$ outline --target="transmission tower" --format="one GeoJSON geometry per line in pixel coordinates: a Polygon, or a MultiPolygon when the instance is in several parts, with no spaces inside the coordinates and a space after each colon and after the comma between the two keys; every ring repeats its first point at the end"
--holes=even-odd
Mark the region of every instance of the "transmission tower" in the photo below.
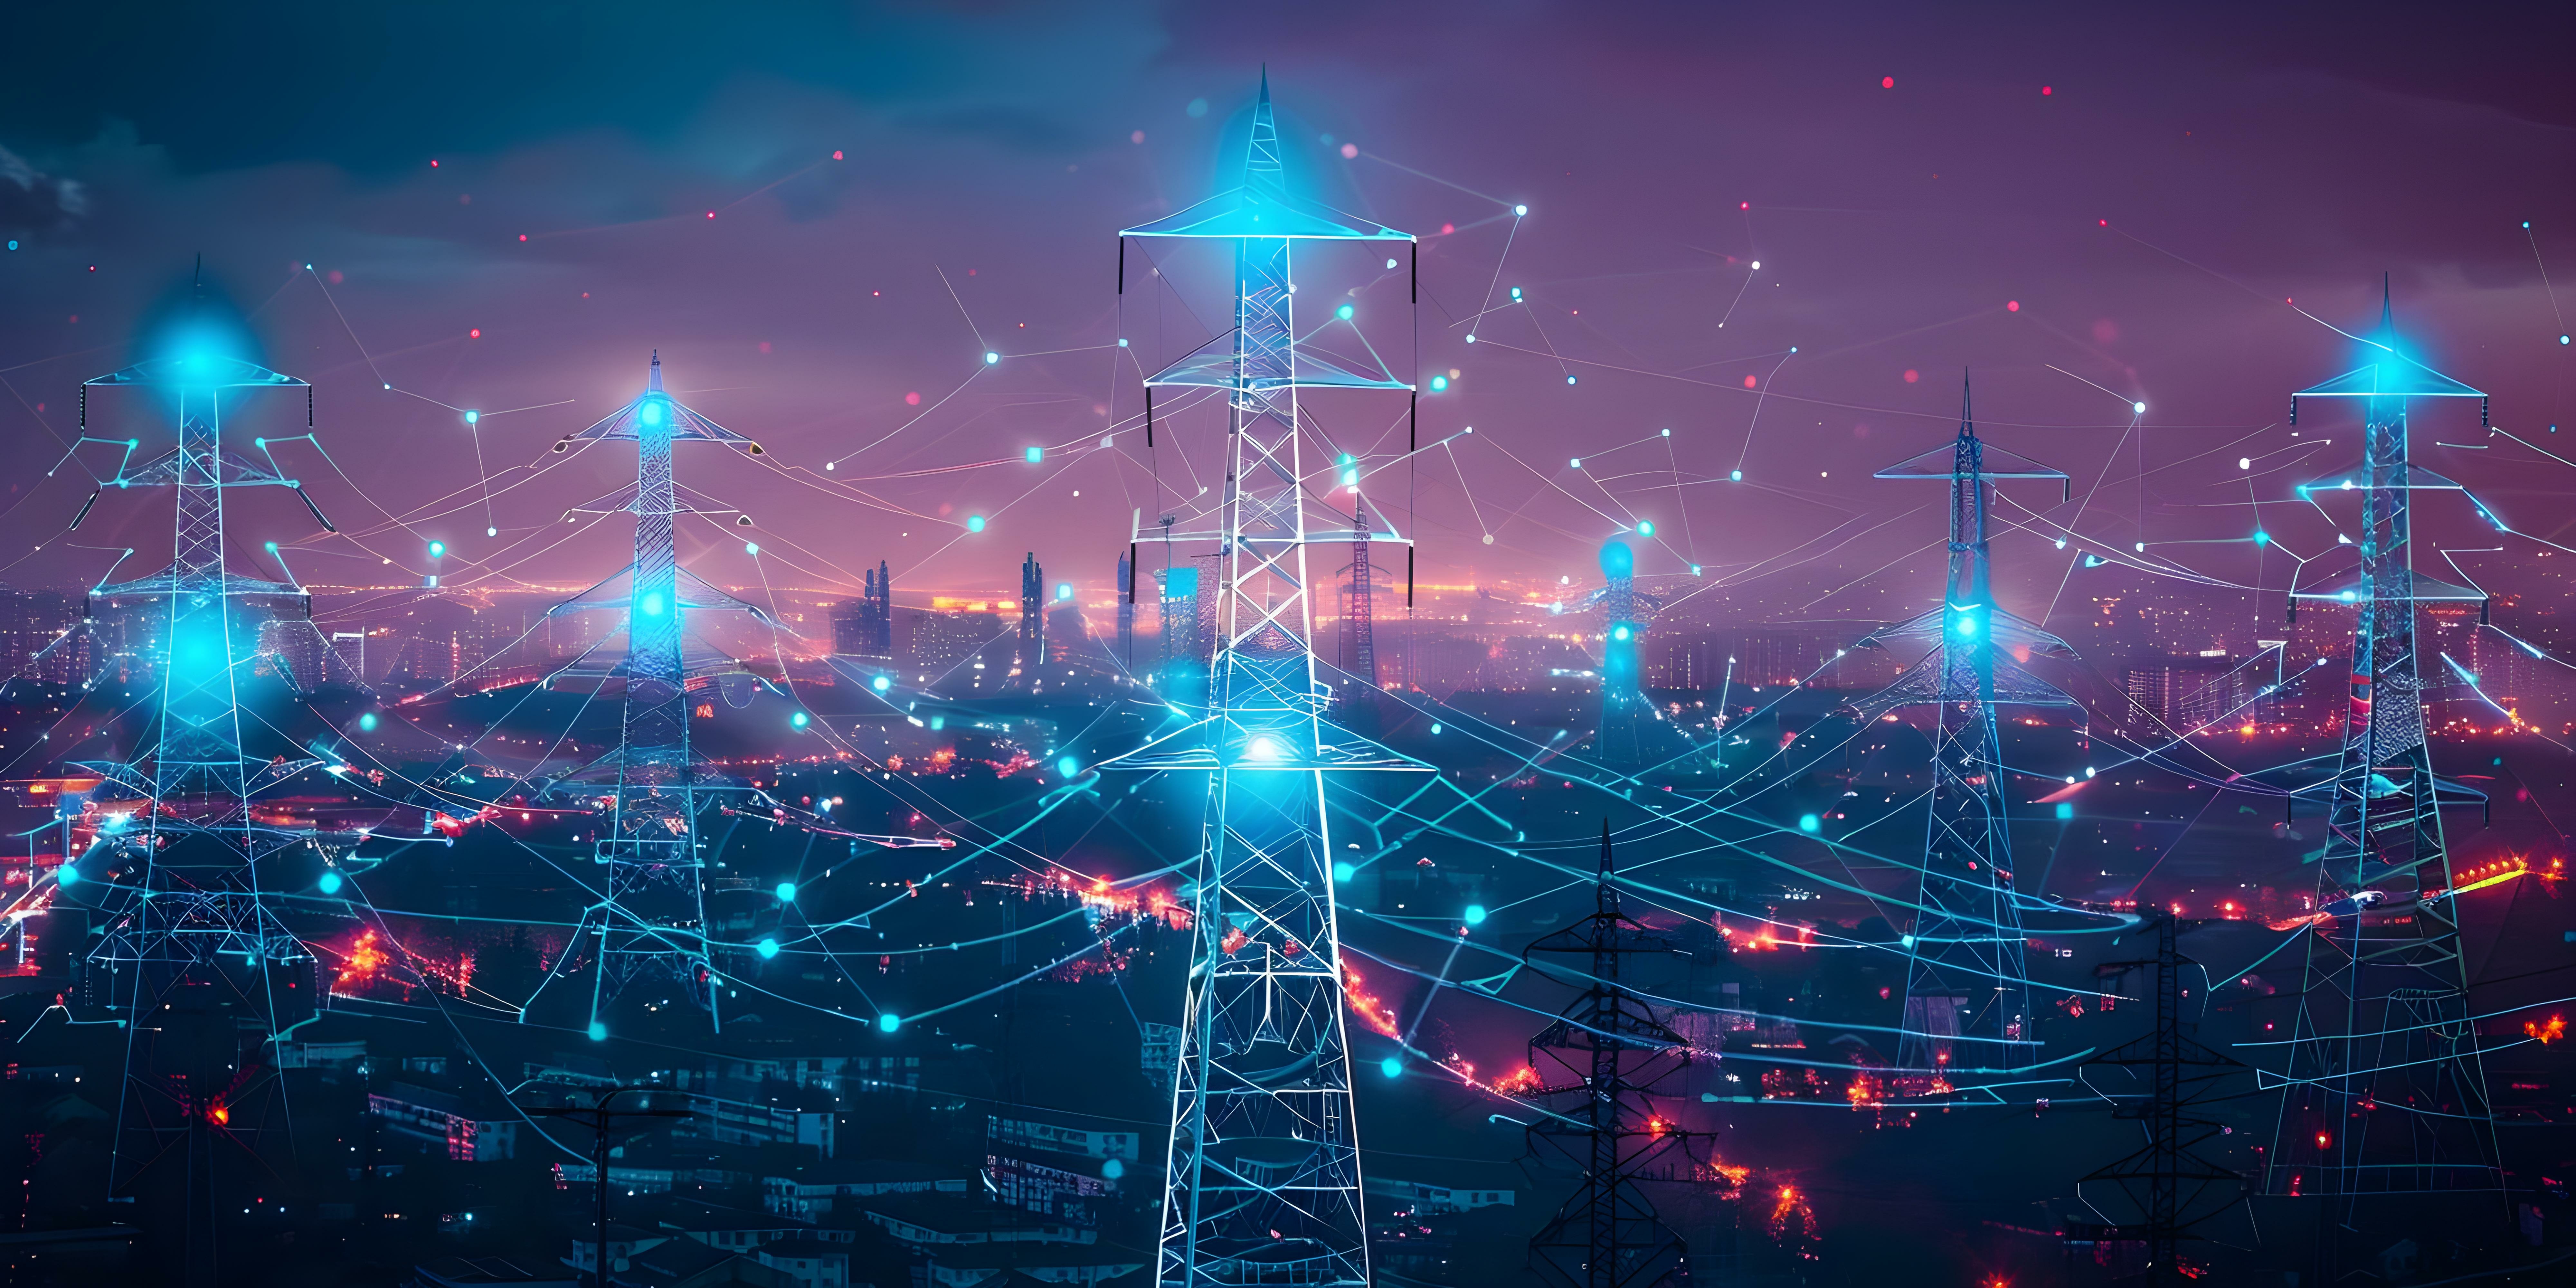
{"type": "Polygon", "coordinates": [[[1598,558],[1605,579],[1603,587],[1587,598],[1602,611],[1601,713],[1595,747],[1605,764],[1630,769],[1646,762],[1651,727],[1658,722],[1657,711],[1642,691],[1638,660],[1646,610],[1661,606],[1660,598],[1637,591],[1634,584],[1634,554],[1626,543],[1614,540],[1604,544],[1598,558]]]}
{"type": "Polygon", "coordinates": [[[2332,794],[2281,1110],[2264,1186],[2274,1194],[2344,1194],[2497,1189],[2503,1179],[2466,984],[2440,805],[2481,800],[2472,790],[2436,779],[2430,760],[2417,652],[2416,605],[2436,601],[2483,601],[2481,593],[2415,572],[2410,528],[2413,493],[2460,486],[2410,461],[2406,406],[2409,398],[2485,398],[2484,394],[2403,356],[2384,291],[2382,319],[2362,367],[2294,395],[2298,398],[2363,398],[2365,448],[2362,475],[2302,487],[2362,492],[2358,582],[2342,590],[2293,596],[2355,604],[2357,614],[2343,739],[2332,794]]]}
{"type": "Polygon", "coordinates": [[[1407,241],[1410,236],[1290,194],[1265,76],[1240,186],[1185,210],[1121,234],[1121,294],[1127,239],[1197,238],[1231,242],[1234,276],[1233,327],[1148,379],[1148,388],[1179,386],[1222,391],[1227,411],[1225,491],[1213,531],[1158,530],[1155,540],[1213,541],[1219,554],[1217,637],[1206,716],[1111,763],[1125,769],[1208,771],[1200,861],[1191,890],[1195,937],[1178,1064],[1157,1277],[1162,1285],[1361,1285],[1370,1282],[1330,847],[1322,805],[1325,771],[1422,768],[1324,721],[1329,690],[1316,681],[1308,545],[1367,539],[1335,511],[1325,527],[1310,527],[1300,453],[1302,389],[1410,391],[1406,381],[1343,367],[1296,338],[1291,262],[1298,241],[1407,241]]]}
{"type": "Polygon", "coordinates": [[[2101,963],[2095,973],[2107,983],[2138,969],[2152,972],[2156,1005],[2152,1032],[2086,1060],[2086,1065],[2144,1070],[2150,1087],[2145,1097],[2114,1107],[2114,1117],[2140,1122],[2146,1142],[2139,1150],[2084,1177],[2078,1184],[2109,1183],[2119,1188],[2140,1219],[2120,1224],[2069,1223],[2067,1237],[2091,1241],[2144,1243],[2147,1255],[2144,1283],[2176,1286],[2186,1281],[2177,1256],[2190,1227],[2226,1206],[2207,1201],[2210,1190],[2223,1186],[2229,1203],[2243,1191],[2242,1176],[2195,1154],[2195,1147],[2219,1135],[2219,1124],[2188,1112],[2208,1098],[2214,1085],[2245,1066],[2187,1036],[2180,1009],[2180,972],[2193,963],[2178,952],[2177,937],[2186,924],[2168,913],[2150,912],[2158,949],[2152,959],[2101,963]]]}
{"type": "Polygon", "coordinates": [[[1709,1134],[1682,1130],[1657,1100],[1673,1098],[1658,1088],[1693,1059],[1689,1043],[1621,982],[1623,958],[1638,954],[1670,954],[1674,949],[1621,911],[1608,826],[1604,821],[1594,914],[1531,943],[1522,954],[1556,953],[1586,958],[1585,991],[1530,1042],[1530,1060],[1542,1084],[1530,1094],[1552,1109],[1526,1129],[1530,1150],[1558,1154],[1582,1175],[1578,1188],[1530,1242],[1530,1265],[1552,1283],[1572,1288],[1639,1288],[1688,1282],[1687,1248],[1682,1238],[1662,1222],[1640,1183],[1720,1180],[1691,1151],[1709,1140],[1709,1134]]]}
{"type": "Polygon", "coordinates": [[[1935,650],[1893,687],[1862,705],[1865,711],[1921,703],[1938,705],[1931,760],[1932,788],[1917,917],[1904,943],[1911,953],[1897,1074],[1917,1091],[1938,1089],[1953,1069],[2015,1067],[2037,1046],[2005,805],[1996,717],[1997,703],[2065,703],[2065,696],[2020,668],[2012,654],[2072,654],[2063,642],[1995,606],[1989,577],[1988,500],[1996,480],[2068,478],[2062,473],[1985,444],[1977,437],[1964,376],[1961,423],[1954,443],[1877,472],[1878,479],[1944,479],[1950,489],[1947,581],[1942,607],[1864,640],[1863,647],[1932,639],[1935,650]],[[1959,1060],[1964,1042],[1972,1059],[1959,1060]]]}
{"type": "Polygon", "coordinates": [[[310,961],[301,943],[282,926],[259,877],[262,858],[315,839],[315,830],[264,825],[251,807],[257,794],[319,763],[310,757],[262,759],[244,753],[235,678],[257,626],[235,618],[283,611],[309,617],[309,597],[299,584],[241,575],[228,567],[224,496],[229,489],[268,486],[302,491],[299,482],[223,447],[223,396],[239,390],[304,389],[311,409],[309,384],[238,358],[198,352],[153,359],[83,383],[80,415],[85,438],[91,388],[150,389],[171,400],[180,431],[175,449],[114,480],[119,487],[170,486],[176,491],[173,564],[150,576],[94,587],[86,617],[103,603],[157,605],[164,627],[158,708],[142,754],[132,762],[80,762],[81,766],[148,807],[103,831],[85,870],[67,863],[56,879],[68,887],[84,879],[117,881],[106,896],[113,916],[89,961],[117,972],[135,969],[134,990],[177,982],[171,971],[228,961],[253,966],[310,961]]]}
{"type": "Polygon", "coordinates": [[[760,456],[760,445],[707,419],[665,393],[656,351],[643,394],[603,419],[555,444],[559,453],[577,442],[628,440],[638,444],[637,494],[625,509],[635,515],[634,560],[627,570],[548,612],[624,609],[626,657],[605,671],[570,668],[561,673],[624,683],[621,744],[569,779],[568,788],[599,801],[593,861],[605,870],[600,902],[586,911],[578,936],[594,940],[598,958],[590,1007],[592,1036],[605,1037],[601,1006],[642,975],[672,978],[716,1022],[715,991],[705,932],[705,875],[697,823],[700,810],[730,789],[696,762],[690,747],[686,685],[691,673],[739,670],[730,657],[693,668],[684,657],[685,617],[690,609],[728,609],[766,616],[677,567],[673,526],[678,515],[703,513],[680,501],[674,475],[674,444],[704,440],[760,456]]]}

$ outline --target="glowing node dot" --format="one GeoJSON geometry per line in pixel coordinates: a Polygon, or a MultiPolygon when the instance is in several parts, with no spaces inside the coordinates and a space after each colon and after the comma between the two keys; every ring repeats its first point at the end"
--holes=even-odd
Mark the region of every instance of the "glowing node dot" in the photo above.
{"type": "Polygon", "coordinates": [[[1739,469],[1730,470],[1730,481],[1742,481],[1743,477],[1743,471],[1739,469]]]}
{"type": "Polygon", "coordinates": [[[480,415],[479,410],[469,410],[465,412],[463,417],[466,423],[470,425],[475,425],[479,423],[480,415]]]}
{"type": "Polygon", "coordinates": [[[1638,526],[1639,535],[1651,537],[1654,533],[1656,527],[1651,520],[1641,520],[1638,526]]]}
{"type": "Polygon", "coordinates": [[[2007,301],[2007,312],[2019,312],[2020,306],[2017,300],[2007,301]]]}
{"type": "Polygon", "coordinates": [[[1903,373],[1903,378],[1906,383],[1915,383],[1919,381],[1920,377],[1919,371],[1914,369],[1906,369],[1903,373]]]}
{"type": "Polygon", "coordinates": [[[846,159],[842,150],[835,149],[831,155],[831,160],[840,161],[846,159]]]}
{"type": "Polygon", "coordinates": [[[2146,410],[2146,405],[2143,401],[2133,402],[2133,413],[2142,415],[2146,410]]]}
{"type": "Polygon", "coordinates": [[[871,680],[871,686],[877,693],[884,693],[890,690],[890,678],[880,674],[871,680]]]}
{"type": "Polygon", "coordinates": [[[340,874],[334,871],[325,871],[317,881],[317,890],[326,895],[334,894],[342,887],[343,879],[340,874]]]}
{"type": "Polygon", "coordinates": [[[790,720],[791,727],[801,729],[807,726],[810,722],[810,717],[806,712],[799,711],[792,714],[790,720]]]}
{"type": "Polygon", "coordinates": [[[902,1023],[901,1017],[892,1013],[881,1014],[878,1020],[878,1026],[882,1032],[892,1034],[900,1028],[902,1023]]]}
{"type": "Polygon", "coordinates": [[[1043,448],[1033,444],[1024,450],[1024,460],[1028,463],[1034,464],[1042,462],[1043,457],[1043,448]]]}
{"type": "Polygon", "coordinates": [[[1526,217],[1529,207],[1525,204],[1517,204],[1514,208],[1515,217],[1526,217]]]}
{"type": "Polygon", "coordinates": [[[797,885],[793,882],[781,882],[776,887],[774,893],[780,902],[793,902],[798,894],[797,885]]]}
{"type": "Polygon", "coordinates": [[[1404,1069],[1402,1058],[1391,1055],[1380,1061],[1380,1068],[1383,1075],[1391,1079],[1401,1077],[1404,1069]]]}
{"type": "Polygon", "coordinates": [[[1338,319],[1349,320],[1354,316],[1355,310],[1353,305],[1346,303],[1339,306],[1335,312],[1338,319]]]}
{"type": "Polygon", "coordinates": [[[909,406],[919,406],[922,396],[918,391],[908,392],[904,395],[904,402],[909,406]]]}
{"type": "Polygon", "coordinates": [[[1883,76],[1881,83],[1883,89],[1892,89],[1895,83],[1893,76],[1883,76]]]}
{"type": "Polygon", "coordinates": [[[2049,96],[2053,95],[2053,87],[2043,85],[2040,92],[2044,96],[2049,96]]]}
{"type": "Polygon", "coordinates": [[[1750,261],[1750,269],[1757,271],[1762,268],[1762,263],[1758,260],[1750,261]]]}
{"type": "Polygon", "coordinates": [[[1345,883],[1354,879],[1356,875],[1356,867],[1345,861],[1334,863],[1332,870],[1334,880],[1338,883],[1345,883]]]}
{"type": "Polygon", "coordinates": [[[1801,831],[1812,833],[1818,833],[1821,828],[1821,820],[1818,815],[1810,813],[1801,816],[1798,824],[1801,831]]]}
{"type": "Polygon", "coordinates": [[[987,351],[984,356],[984,360],[987,365],[993,365],[998,363],[1000,356],[997,352],[987,351]]]}
{"type": "Polygon", "coordinates": [[[971,515],[966,522],[969,533],[980,533],[985,530],[987,520],[982,515],[971,515]]]}
{"type": "Polygon", "coordinates": [[[370,712],[361,715],[358,721],[358,727],[363,732],[371,732],[377,727],[378,718],[374,713],[370,712]]]}
{"type": "Polygon", "coordinates": [[[608,1031],[604,1022],[594,1020],[588,1025],[587,1035],[591,1041],[605,1041],[608,1035],[608,1031]]]}
{"type": "Polygon", "coordinates": [[[1463,919],[1469,925],[1481,924],[1487,917],[1487,910],[1480,904],[1471,904],[1464,910],[1463,919]]]}
{"type": "Polygon", "coordinates": [[[1446,376],[1434,376],[1429,383],[1432,392],[1443,392],[1448,388],[1449,382],[1446,376]]]}
{"type": "Polygon", "coordinates": [[[474,328],[469,330],[469,339],[480,339],[482,334],[479,328],[474,328]]]}
{"type": "Polygon", "coordinates": [[[81,874],[77,868],[69,864],[64,864],[57,869],[57,880],[59,885],[66,886],[77,885],[82,879],[81,874]]]}
{"type": "Polygon", "coordinates": [[[1565,377],[1565,383],[1570,386],[1577,383],[1577,377],[1570,374],[1565,377]]]}
{"type": "Polygon", "coordinates": [[[1581,458],[1570,458],[1569,463],[1570,468],[1579,469],[1583,468],[1581,458]]]}
{"type": "Polygon", "coordinates": [[[1758,381],[1756,376],[1749,374],[1743,377],[1743,387],[1749,389],[1753,389],[1758,387],[1758,381]]]}
{"type": "Polygon", "coordinates": [[[773,938],[766,937],[758,941],[755,947],[760,956],[765,959],[774,958],[780,950],[778,942],[773,938]]]}
{"type": "Polygon", "coordinates": [[[1345,143],[1339,149],[1340,155],[1347,159],[1355,159],[1358,154],[1359,150],[1355,144],[1345,143]]]}

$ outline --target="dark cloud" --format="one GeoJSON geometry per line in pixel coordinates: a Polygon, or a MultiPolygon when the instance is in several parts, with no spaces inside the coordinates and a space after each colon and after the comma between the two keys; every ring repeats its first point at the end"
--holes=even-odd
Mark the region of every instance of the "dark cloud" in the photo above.
{"type": "Polygon", "coordinates": [[[17,154],[0,145],[0,230],[21,234],[51,231],[66,228],[88,212],[88,197],[78,182],[39,172],[17,154]]]}

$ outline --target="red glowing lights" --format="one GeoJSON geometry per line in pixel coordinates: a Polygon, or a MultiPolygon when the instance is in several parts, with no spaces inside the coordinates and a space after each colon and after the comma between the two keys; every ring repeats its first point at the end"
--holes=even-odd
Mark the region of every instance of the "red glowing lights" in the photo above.
{"type": "Polygon", "coordinates": [[[1914,369],[1906,369],[1903,373],[1903,378],[1906,383],[1915,383],[1919,381],[1920,377],[1919,371],[1914,369]]]}
{"type": "Polygon", "coordinates": [[[2526,1034],[2545,1046],[2564,1037],[2566,1029],[2566,1022],[2563,1016],[2553,1015],[2545,1024],[2531,1021],[2526,1021],[2523,1027],[2526,1034]]]}
{"type": "Polygon", "coordinates": [[[1893,76],[1883,76],[1881,82],[1882,89],[1892,89],[1895,83],[1893,76]]]}
{"type": "Polygon", "coordinates": [[[469,339],[481,339],[482,333],[479,328],[469,329],[469,339]]]}
{"type": "Polygon", "coordinates": [[[2017,300],[2007,301],[2007,312],[2018,312],[2021,306],[2017,300]]]}
{"type": "Polygon", "coordinates": [[[1743,379],[1743,386],[1748,389],[1752,389],[1757,387],[1757,378],[1753,375],[1748,374],[1743,379]]]}
{"type": "Polygon", "coordinates": [[[2051,86],[2043,86],[2040,92],[2044,96],[2050,96],[2054,93],[2051,86]]]}
{"type": "Polygon", "coordinates": [[[844,159],[844,151],[835,149],[830,156],[832,160],[839,161],[844,159]]]}
{"type": "Polygon", "coordinates": [[[904,402],[909,406],[918,406],[921,401],[921,396],[919,392],[907,392],[904,396],[904,402]]]}

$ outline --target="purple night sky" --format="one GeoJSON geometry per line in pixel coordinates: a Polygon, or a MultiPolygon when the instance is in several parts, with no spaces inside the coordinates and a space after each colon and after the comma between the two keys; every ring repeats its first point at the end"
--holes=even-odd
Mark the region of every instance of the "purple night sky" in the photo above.
{"type": "MultiPolygon", "coordinates": [[[[754,516],[767,568],[754,570],[731,523],[683,527],[684,554],[713,582],[856,588],[859,567],[887,558],[903,596],[1006,590],[1024,550],[1103,597],[1133,509],[1169,514],[1216,462],[1207,423],[1182,424],[1147,470],[1136,362],[1109,348],[1123,328],[1144,355],[1178,356],[1225,287],[1220,272],[1113,294],[1114,234],[1230,184],[1257,78],[1267,64],[1297,182],[1330,202],[1423,235],[1418,370],[1397,274],[1361,295],[1362,326],[1403,375],[1460,374],[1421,405],[1422,439],[1478,431],[1370,482],[1421,546],[1427,583],[1527,586],[1585,574],[1625,517],[1655,519],[1641,573],[1704,565],[1741,613],[1768,619],[1895,617],[1935,587],[1939,492],[1866,475],[1947,438],[1967,366],[1990,440],[2074,474],[2081,513],[2042,483],[2013,494],[2080,535],[2063,553],[2030,536],[1998,541],[2005,603],[2036,617],[2081,550],[2154,542],[2244,538],[2258,523],[2327,576],[2335,527],[2290,488],[2349,467],[2351,408],[2318,407],[2290,437],[2287,393],[2357,365],[2346,330],[2373,324],[2384,269],[2403,331],[2428,363],[2492,394],[2496,425],[2566,456],[2550,426],[2575,423],[2561,310],[2541,268],[2576,276],[2576,93],[2553,59],[2571,33],[2462,20],[2389,5],[2284,8],[2257,19],[2218,4],[2090,13],[2027,5],[1968,19],[1888,4],[1745,15],[1681,5],[988,5],[843,7],[741,16],[640,6],[452,6],[383,15],[152,18],[108,4],[20,15],[11,31],[23,70],[0,88],[0,406],[14,584],[87,584],[130,544],[136,571],[167,557],[166,510],[117,496],[66,538],[88,481],[54,465],[75,432],[76,382],[126,363],[148,318],[185,295],[192,257],[250,319],[269,364],[317,384],[320,438],[349,480],[300,443],[277,449],[347,534],[320,540],[291,498],[246,503],[233,522],[239,552],[276,538],[320,586],[417,578],[427,539],[447,541],[451,585],[579,584],[622,563],[623,527],[561,522],[617,485],[627,457],[547,449],[633,395],[655,348],[687,402],[769,447],[773,470],[683,449],[682,481],[754,516]],[[456,409],[521,409],[469,431],[456,409]],[[477,432],[499,537],[486,538],[477,432]]],[[[2419,416],[2420,459],[2467,484],[2518,529],[2565,540],[2567,471],[2449,406],[2419,416]]],[[[2244,543],[2149,547],[2179,565],[2279,594],[2290,561],[2244,543]]],[[[1340,442],[1402,449],[1382,403],[1320,406],[1340,442]]],[[[2504,554],[2459,557],[2500,591],[2540,546],[2508,537],[2504,554]]],[[[2458,505],[2423,520],[2450,547],[2499,544],[2458,505]]],[[[283,401],[249,433],[299,433],[283,401]]]]}

